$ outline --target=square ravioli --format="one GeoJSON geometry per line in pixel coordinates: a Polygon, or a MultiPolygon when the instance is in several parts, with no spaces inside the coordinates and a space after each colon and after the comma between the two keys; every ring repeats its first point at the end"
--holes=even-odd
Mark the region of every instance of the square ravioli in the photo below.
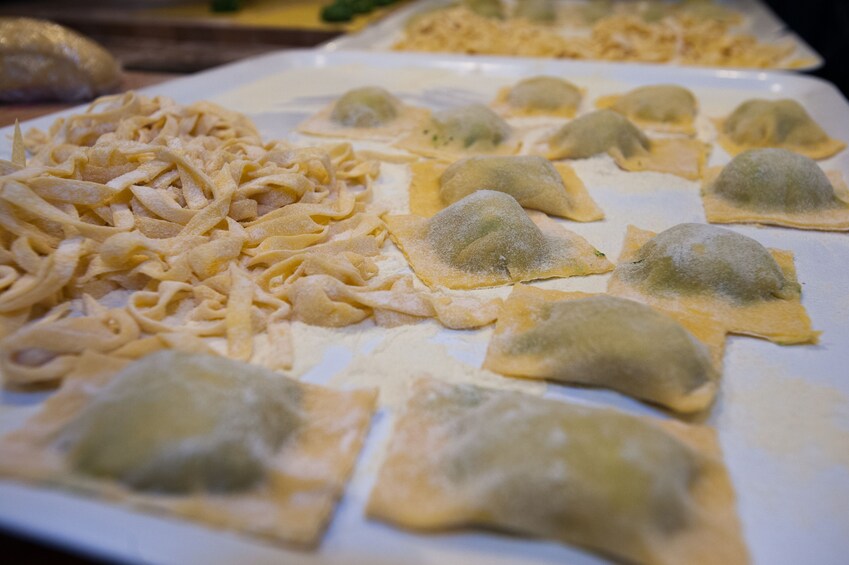
{"type": "Polygon", "coordinates": [[[733,487],[724,465],[715,432],[707,428],[629,415],[622,412],[466,385],[452,385],[432,379],[417,380],[404,410],[396,420],[387,452],[367,505],[367,516],[412,530],[451,531],[465,527],[482,527],[525,536],[550,539],[580,546],[623,561],[656,565],[731,565],[749,562],[736,512],[733,487]]]}
{"type": "Polygon", "coordinates": [[[481,104],[472,104],[465,106],[455,107],[430,114],[430,118],[395,144],[398,147],[422,156],[448,161],[453,161],[461,157],[476,155],[513,155],[519,152],[521,141],[518,132],[488,107],[481,104]]]}
{"type": "Polygon", "coordinates": [[[95,353],[85,353],[77,370],[66,378],[60,390],[47,400],[42,409],[21,428],[0,439],[0,476],[63,488],[228,529],[253,534],[304,547],[317,545],[348,479],[375,410],[375,391],[338,391],[301,383],[260,367],[216,356],[160,351],[131,364],[95,353]]]}
{"type": "Polygon", "coordinates": [[[698,103],[692,92],[680,86],[667,84],[640,87],[621,95],[610,95],[599,98],[596,102],[596,107],[600,109],[608,108],[625,116],[639,127],[663,132],[695,135],[694,121],[698,111],[698,103]]]}
{"type": "Polygon", "coordinates": [[[418,277],[431,288],[442,286],[454,289],[466,289],[500,285],[537,279],[603,273],[612,270],[612,264],[582,237],[562,227],[542,213],[524,211],[514,198],[502,192],[480,190],[449,206],[431,218],[409,215],[387,216],[385,220],[392,239],[404,254],[418,277]]]}
{"type": "Polygon", "coordinates": [[[411,167],[412,179],[409,190],[411,214],[429,217],[478,189],[496,190],[512,195],[521,206],[542,211],[549,214],[583,222],[601,220],[605,215],[592,198],[573,168],[564,163],[553,164],[544,158],[536,156],[479,156],[462,159],[450,165],[429,161],[413,163],[411,167]]]}
{"type": "Polygon", "coordinates": [[[537,76],[524,79],[512,86],[499,89],[495,99],[491,105],[499,113],[509,117],[552,116],[570,118],[575,115],[580,105],[584,91],[568,81],[554,76],[537,76]]]}
{"type": "Polygon", "coordinates": [[[817,160],[831,157],[844,149],[847,145],[842,141],[831,138],[797,101],[790,99],[771,100],[759,99],[750,99],[740,104],[729,116],[715,121],[718,131],[718,142],[731,156],[735,156],[749,149],[760,148],[784,148],[817,160]]]}
{"type": "Polygon", "coordinates": [[[801,302],[801,286],[797,281],[792,252],[765,248],[754,240],[722,228],[701,224],[680,224],[658,234],[629,225],[617,266],[608,282],[608,290],[610,294],[643,302],[667,311],[690,313],[715,319],[730,333],[755,336],[783,344],[817,343],[819,332],[813,330],[807,313],[801,302]]]}
{"type": "Polygon", "coordinates": [[[738,155],[726,166],[709,169],[703,183],[701,195],[706,217],[710,223],[751,223],[776,225],[801,229],[828,231],[849,231],[849,190],[839,171],[824,172],[812,159],[785,149],[766,148],[748,150],[738,155]]]}
{"type": "Polygon", "coordinates": [[[327,106],[298,126],[298,132],[313,135],[382,141],[390,141],[405,133],[414,130],[427,119],[428,113],[426,109],[409,106],[383,88],[370,86],[351,90],[342,95],[339,99],[327,106]]]}
{"type": "Polygon", "coordinates": [[[710,146],[696,139],[651,139],[626,118],[613,110],[605,109],[581,116],[563,126],[551,134],[536,151],[553,160],[568,159],[583,159],[604,153],[610,155],[621,169],[634,172],[649,171],[673,174],[691,180],[700,179],[709,153],[710,146]]]}
{"type": "Polygon", "coordinates": [[[706,409],[714,400],[721,368],[726,333],[721,324],[709,318],[677,312],[663,312],[641,303],[608,295],[548,290],[517,284],[504,304],[486,353],[483,367],[505,375],[608,388],[638,399],[656,404],[681,413],[692,413],[706,409]]]}

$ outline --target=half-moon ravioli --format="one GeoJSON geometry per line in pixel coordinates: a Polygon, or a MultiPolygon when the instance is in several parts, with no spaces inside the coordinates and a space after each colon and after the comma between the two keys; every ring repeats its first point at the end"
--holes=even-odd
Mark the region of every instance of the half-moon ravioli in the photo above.
{"type": "Polygon", "coordinates": [[[749,562],[736,511],[733,487],[724,465],[715,432],[708,428],[626,414],[618,411],[466,385],[453,385],[423,378],[415,383],[406,407],[396,420],[386,455],[366,507],[367,516],[406,528],[427,531],[452,531],[464,527],[483,527],[536,538],[546,538],[577,545],[626,562],[659,565],[735,565],[749,562]]]}
{"type": "Polygon", "coordinates": [[[67,376],[60,389],[26,425],[0,440],[0,475],[68,488],[226,528],[238,530],[304,546],[316,545],[347,480],[367,431],[377,398],[374,391],[337,391],[298,382],[263,368],[217,356],[161,351],[129,364],[95,353],[84,353],[76,370],[67,376]]]}
{"type": "Polygon", "coordinates": [[[708,154],[708,145],[693,139],[650,139],[632,123],[619,113],[604,109],[582,116],[561,127],[546,140],[547,149],[544,155],[550,159],[584,159],[603,153],[609,154],[620,168],[629,171],[653,171],[670,173],[690,179],[700,179],[708,154]]]}
{"type": "Polygon", "coordinates": [[[483,367],[510,376],[545,379],[607,388],[684,413],[698,412],[707,408],[713,401],[716,391],[725,337],[723,326],[708,318],[663,313],[639,302],[611,296],[541,289],[517,284],[504,304],[488,347],[483,367]]]}
{"type": "Polygon", "coordinates": [[[702,199],[708,221],[712,223],[763,223],[805,229],[844,231],[849,230],[849,190],[838,171],[824,172],[812,159],[785,149],[767,148],[748,150],[738,155],[723,168],[708,169],[702,190],[702,199]]]}
{"type": "Polygon", "coordinates": [[[639,87],[622,95],[613,95],[600,98],[596,101],[596,106],[601,109],[608,108],[623,115],[640,127],[666,132],[695,134],[694,121],[698,111],[698,102],[691,91],[678,85],[662,84],[639,87]]]}
{"type": "Polygon", "coordinates": [[[298,128],[299,132],[315,135],[361,139],[390,140],[417,127],[427,119],[427,110],[406,105],[399,99],[383,88],[372,86],[367,86],[347,91],[337,100],[301,124],[298,128]]]}
{"type": "Polygon", "coordinates": [[[553,164],[545,158],[537,156],[477,156],[460,159],[449,166],[429,161],[413,163],[411,167],[413,177],[410,186],[410,212],[422,216],[430,216],[447,206],[479,190],[492,190],[506,193],[514,197],[521,206],[579,221],[593,221],[603,219],[603,213],[591,197],[583,183],[570,166],[563,163],[553,164]]]}
{"type": "Polygon", "coordinates": [[[767,249],[755,240],[724,228],[703,224],[680,224],[658,234],[629,226],[617,266],[608,282],[608,293],[644,302],[662,309],[704,315],[718,320],[729,332],[760,337],[779,343],[816,343],[818,337],[801,302],[801,287],[797,280],[791,252],[767,249]]]}
{"type": "Polygon", "coordinates": [[[833,139],[818,125],[797,101],[789,99],[772,100],[752,99],[742,103],[727,117],[718,121],[719,143],[732,157],[748,149],[768,147],[783,148],[802,154],[814,159],[823,159],[831,156],[842,150],[847,145],[843,142],[833,139]]]}
{"type": "Polygon", "coordinates": [[[603,273],[612,269],[612,264],[583,238],[565,229],[542,213],[530,215],[508,194],[482,189],[449,206],[429,219],[413,215],[387,216],[386,222],[393,240],[407,258],[418,277],[430,287],[441,286],[458,289],[493,286],[537,279],[603,273]]]}
{"type": "Polygon", "coordinates": [[[521,80],[513,86],[500,89],[493,104],[496,110],[509,116],[561,116],[569,118],[573,117],[577,111],[582,99],[582,93],[580,89],[570,82],[553,76],[536,76],[521,80]]]}
{"type": "Polygon", "coordinates": [[[511,155],[517,153],[520,146],[520,142],[513,128],[492,110],[483,104],[470,104],[433,113],[428,121],[395,144],[401,148],[424,156],[438,158],[452,161],[461,156],[489,154],[496,155],[511,155]]]}

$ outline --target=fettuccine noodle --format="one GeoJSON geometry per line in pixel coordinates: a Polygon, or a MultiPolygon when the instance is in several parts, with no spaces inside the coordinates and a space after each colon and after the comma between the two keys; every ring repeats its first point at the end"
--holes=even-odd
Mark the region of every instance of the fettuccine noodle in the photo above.
{"type": "Polygon", "coordinates": [[[32,131],[25,140],[33,156],[26,164],[20,136],[16,137],[13,160],[0,162],[0,364],[6,383],[23,384],[57,380],[73,370],[80,355],[87,350],[134,359],[161,348],[210,351],[206,337],[226,337],[227,356],[248,361],[255,354],[254,337],[261,333],[271,348],[274,368],[287,368],[292,364],[291,321],[342,327],[374,315],[377,323],[394,324],[432,317],[454,328],[481,326],[493,321],[496,304],[471,302],[417,290],[409,277],[379,278],[375,260],[387,235],[382,219],[366,209],[380,164],[357,156],[348,143],[307,149],[280,142],[264,143],[248,118],[210,103],[181,106],[165,98],[149,98],[129,93],[97,100],[84,113],[56,121],[47,133],[32,131]]]}

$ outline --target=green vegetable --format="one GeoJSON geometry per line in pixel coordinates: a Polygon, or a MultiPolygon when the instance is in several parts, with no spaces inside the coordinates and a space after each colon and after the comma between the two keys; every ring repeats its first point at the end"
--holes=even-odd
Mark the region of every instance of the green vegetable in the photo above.
{"type": "Polygon", "coordinates": [[[322,9],[321,16],[322,20],[328,22],[344,22],[351,21],[354,12],[350,6],[338,3],[326,6],[322,9]]]}

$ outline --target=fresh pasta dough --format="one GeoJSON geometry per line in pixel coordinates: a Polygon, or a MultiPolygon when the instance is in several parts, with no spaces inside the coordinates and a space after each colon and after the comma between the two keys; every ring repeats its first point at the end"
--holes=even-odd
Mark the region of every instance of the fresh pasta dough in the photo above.
{"type": "Polygon", "coordinates": [[[426,119],[427,110],[406,105],[398,98],[383,88],[374,86],[366,86],[347,91],[339,99],[310,118],[299,126],[298,130],[303,133],[318,135],[359,139],[390,140],[418,126],[426,119]]]}
{"type": "Polygon", "coordinates": [[[391,237],[405,255],[419,278],[430,287],[441,285],[456,289],[492,286],[536,279],[602,273],[612,269],[610,262],[584,239],[560,226],[541,213],[531,217],[509,194],[488,190],[480,190],[449,206],[429,219],[413,215],[385,217],[391,237]]]}
{"type": "Polygon", "coordinates": [[[505,14],[504,6],[501,0],[462,0],[462,5],[478,15],[489,18],[502,19],[504,18],[505,14]]]}
{"type": "Polygon", "coordinates": [[[0,102],[28,102],[51,99],[69,101],[88,100],[116,89],[121,82],[121,65],[107,50],[88,38],[72,30],[52,22],[30,18],[2,17],[0,24],[0,102]]]}
{"type": "Polygon", "coordinates": [[[768,250],[755,240],[726,229],[703,224],[680,224],[658,234],[629,227],[618,264],[608,283],[608,293],[648,303],[664,310],[690,312],[711,317],[724,324],[729,332],[757,336],[780,343],[815,343],[819,334],[811,329],[811,323],[801,302],[801,287],[796,278],[792,252],[768,250]]]}
{"type": "Polygon", "coordinates": [[[505,375],[603,387],[683,413],[697,412],[706,409],[712,402],[716,392],[725,335],[721,325],[708,318],[678,316],[682,321],[635,301],[611,296],[549,290],[517,285],[505,303],[486,353],[483,367],[505,375]]]}
{"type": "Polygon", "coordinates": [[[552,23],[556,21],[557,17],[556,6],[554,0],[518,0],[515,6],[513,13],[513,18],[523,18],[531,22],[544,23],[552,23]]]}
{"type": "Polygon", "coordinates": [[[629,171],[653,171],[670,173],[690,179],[700,178],[708,153],[708,147],[700,141],[687,139],[650,139],[632,123],[620,114],[611,110],[599,110],[575,119],[554,132],[546,141],[545,155],[550,159],[584,159],[603,153],[609,154],[620,168],[629,171]]]}
{"type": "Polygon", "coordinates": [[[453,160],[460,156],[484,154],[509,155],[514,154],[518,151],[520,144],[512,127],[488,107],[482,104],[470,104],[470,105],[451,108],[432,114],[428,122],[397,143],[398,147],[426,156],[453,160]]]}
{"type": "Polygon", "coordinates": [[[559,116],[571,118],[575,115],[581,102],[583,94],[580,89],[570,82],[553,76],[534,76],[522,80],[511,87],[500,88],[493,105],[497,110],[509,116],[559,116]]]}
{"type": "Polygon", "coordinates": [[[747,552],[742,539],[732,484],[723,463],[715,432],[707,428],[629,415],[621,412],[465,385],[453,385],[423,378],[415,384],[405,408],[396,421],[390,443],[366,509],[370,517],[415,530],[449,531],[467,527],[483,527],[574,544],[627,562],[651,564],[729,565],[747,563],[747,552]]]}
{"type": "Polygon", "coordinates": [[[316,546],[348,478],[368,428],[377,397],[374,391],[336,391],[298,382],[262,368],[216,356],[160,351],[132,363],[116,364],[113,358],[86,352],[85,366],[67,378],[62,387],[24,427],[0,439],[0,475],[41,483],[52,484],[226,528],[252,533],[299,545],[316,546]]]}
{"type": "Polygon", "coordinates": [[[639,127],[667,132],[695,134],[694,121],[698,111],[697,100],[691,91],[680,86],[669,84],[642,86],[622,95],[605,96],[596,101],[596,106],[601,109],[609,108],[625,116],[639,127]]]}
{"type": "Polygon", "coordinates": [[[411,167],[413,178],[410,185],[410,211],[416,215],[429,216],[479,190],[492,190],[512,195],[521,206],[579,221],[593,221],[602,219],[604,214],[590,196],[583,183],[570,166],[563,163],[553,164],[545,158],[537,156],[474,156],[459,160],[449,166],[429,161],[413,163],[411,167]]]}
{"type": "Polygon", "coordinates": [[[764,223],[804,229],[829,230],[849,230],[849,190],[838,171],[825,173],[812,159],[785,149],[766,148],[748,150],[738,155],[723,168],[713,168],[708,171],[702,189],[702,198],[707,219],[712,223],[764,223]]]}
{"type": "Polygon", "coordinates": [[[728,153],[734,156],[748,149],[767,147],[784,148],[815,159],[824,159],[837,153],[845,147],[845,143],[831,138],[811,117],[799,103],[791,99],[770,100],[752,99],[742,103],[727,117],[718,121],[719,135],[719,143],[728,153]]]}

